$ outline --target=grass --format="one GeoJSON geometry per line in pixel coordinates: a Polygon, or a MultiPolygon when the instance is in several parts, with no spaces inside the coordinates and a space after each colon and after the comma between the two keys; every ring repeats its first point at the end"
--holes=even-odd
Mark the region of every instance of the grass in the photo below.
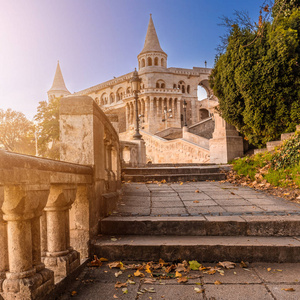
{"type": "Polygon", "coordinates": [[[265,181],[269,183],[273,186],[282,187],[300,188],[300,134],[298,131],[294,136],[287,140],[273,153],[265,152],[235,160],[232,162],[234,171],[240,176],[244,176],[252,180],[260,182],[265,181]]]}

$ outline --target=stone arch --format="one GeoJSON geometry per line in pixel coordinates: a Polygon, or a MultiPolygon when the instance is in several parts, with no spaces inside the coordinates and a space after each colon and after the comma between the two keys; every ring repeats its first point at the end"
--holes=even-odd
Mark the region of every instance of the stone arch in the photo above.
{"type": "Polygon", "coordinates": [[[147,66],[152,66],[152,59],[153,58],[149,57],[147,59],[147,66]]]}
{"type": "Polygon", "coordinates": [[[160,79],[158,80],[157,80],[156,84],[156,88],[165,88],[165,84],[164,80],[160,79]]]}
{"type": "Polygon", "coordinates": [[[157,66],[158,66],[158,57],[155,57],[154,60],[154,65],[157,66]]]}
{"type": "Polygon", "coordinates": [[[115,96],[113,92],[111,92],[109,98],[110,105],[111,104],[115,102],[115,96]]]}
{"type": "Polygon", "coordinates": [[[178,89],[179,89],[183,92],[181,93],[185,93],[185,86],[186,86],[184,81],[179,81],[178,85],[178,89]]]}
{"type": "Polygon", "coordinates": [[[197,96],[199,101],[209,98],[211,95],[212,94],[210,89],[209,87],[209,83],[208,79],[204,79],[206,80],[202,80],[198,85],[197,90],[197,96]]]}
{"type": "Polygon", "coordinates": [[[117,102],[123,99],[124,95],[124,89],[121,87],[117,90],[116,95],[116,100],[117,102]]]}
{"type": "Polygon", "coordinates": [[[101,102],[100,100],[101,105],[105,105],[108,104],[108,96],[106,92],[104,92],[101,96],[101,102]]]}
{"type": "Polygon", "coordinates": [[[199,121],[205,120],[205,119],[209,118],[209,111],[207,109],[203,108],[202,108],[200,109],[199,110],[199,121]]]}

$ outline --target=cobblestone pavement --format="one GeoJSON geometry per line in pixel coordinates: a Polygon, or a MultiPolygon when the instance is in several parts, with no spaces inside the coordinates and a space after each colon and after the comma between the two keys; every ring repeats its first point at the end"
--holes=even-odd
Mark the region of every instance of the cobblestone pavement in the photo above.
{"type": "Polygon", "coordinates": [[[157,184],[131,183],[124,184],[124,193],[116,210],[111,215],[124,216],[205,216],[262,215],[276,215],[280,216],[287,215],[300,215],[300,205],[295,203],[289,202],[284,199],[266,194],[261,191],[257,191],[248,187],[236,186],[229,183],[219,182],[187,182],[189,183],[157,184]]]}

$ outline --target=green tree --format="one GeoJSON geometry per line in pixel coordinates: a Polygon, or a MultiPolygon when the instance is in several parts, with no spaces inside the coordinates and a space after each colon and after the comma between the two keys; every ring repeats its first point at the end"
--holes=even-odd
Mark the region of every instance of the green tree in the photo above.
{"type": "Polygon", "coordinates": [[[50,102],[44,101],[40,101],[37,109],[37,113],[34,117],[35,122],[36,120],[38,131],[38,149],[39,155],[45,157],[59,160],[60,157],[59,152],[59,108],[60,98],[55,98],[48,101],[50,102]]]}
{"type": "Polygon", "coordinates": [[[211,74],[210,83],[215,95],[219,98],[220,103],[219,107],[222,117],[228,122],[233,125],[253,144],[257,146],[262,146],[268,141],[277,139],[281,133],[295,130],[295,125],[300,123],[300,12],[297,0],[293,8],[289,5],[287,10],[283,9],[286,1],[281,0],[280,10],[276,5],[277,12],[274,18],[264,22],[261,16],[255,29],[237,24],[232,24],[225,51],[216,58],[215,66],[211,74]]]}
{"type": "Polygon", "coordinates": [[[0,109],[0,146],[6,150],[25,154],[34,155],[35,153],[35,147],[34,126],[32,122],[27,119],[23,113],[15,111],[11,109],[4,110],[0,109]]]}

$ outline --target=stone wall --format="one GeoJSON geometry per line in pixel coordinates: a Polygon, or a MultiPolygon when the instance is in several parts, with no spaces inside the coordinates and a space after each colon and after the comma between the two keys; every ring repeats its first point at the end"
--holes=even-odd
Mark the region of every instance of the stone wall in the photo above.
{"type": "Polygon", "coordinates": [[[188,131],[191,133],[198,135],[207,139],[211,139],[214,131],[215,123],[212,119],[211,117],[207,119],[193,125],[189,127],[188,131]]]}

